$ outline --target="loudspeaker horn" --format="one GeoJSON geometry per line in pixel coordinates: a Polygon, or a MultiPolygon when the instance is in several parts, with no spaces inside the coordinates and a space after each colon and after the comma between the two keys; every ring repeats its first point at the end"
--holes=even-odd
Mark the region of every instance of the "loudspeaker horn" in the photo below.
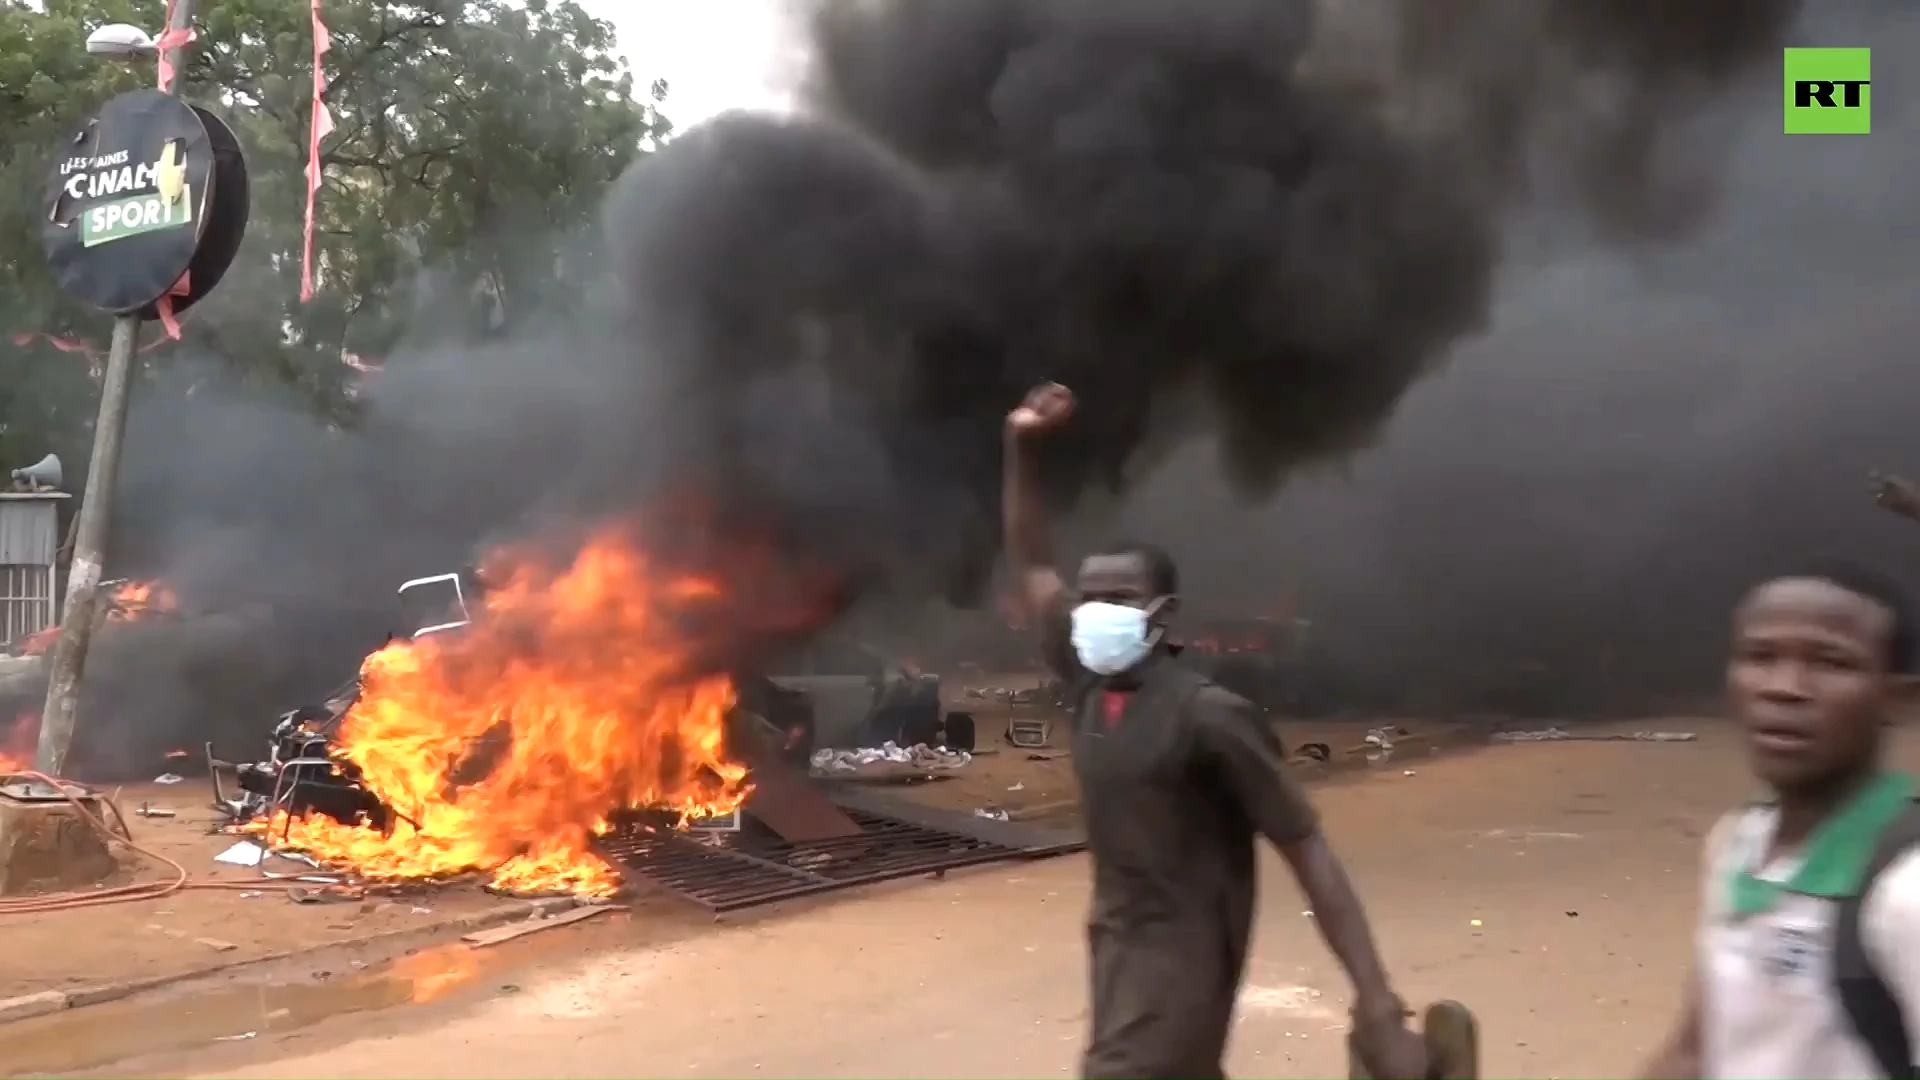
{"type": "Polygon", "coordinates": [[[11,475],[14,480],[23,482],[33,488],[43,488],[58,489],[63,481],[63,468],[60,460],[55,454],[48,454],[38,462],[28,467],[12,470],[11,475]]]}

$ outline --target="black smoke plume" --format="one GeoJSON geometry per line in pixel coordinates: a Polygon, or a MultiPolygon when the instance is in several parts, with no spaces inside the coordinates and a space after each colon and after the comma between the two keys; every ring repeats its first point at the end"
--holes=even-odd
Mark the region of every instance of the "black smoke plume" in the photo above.
{"type": "Polygon", "coordinates": [[[267,716],[339,681],[390,625],[396,583],[468,561],[489,539],[638,511],[696,492],[709,525],[771,537],[797,566],[837,570],[850,596],[980,600],[997,553],[998,426],[1003,412],[1038,378],[1066,381],[1082,396],[1081,421],[1054,446],[1050,479],[1062,510],[1093,491],[1127,492],[1183,445],[1203,436],[1217,449],[1223,496],[1238,504],[1268,498],[1304,464],[1341,459],[1377,441],[1406,392],[1489,322],[1502,266],[1540,246],[1582,248],[1675,242],[1711,216],[1744,101],[1777,102],[1771,72],[1797,5],[1773,0],[1702,0],[1690,5],[1569,0],[1399,3],[1218,0],[1182,5],[1146,0],[869,0],[822,5],[807,26],[813,53],[803,117],[728,116],[687,133],[624,177],[605,213],[615,275],[594,291],[599,314],[518,325],[507,339],[475,348],[438,344],[428,318],[369,395],[370,420],[356,431],[324,431],[253,397],[162,388],[136,413],[120,573],[165,573],[191,609],[239,613],[249,631],[201,635],[183,622],[171,649],[144,647],[137,679],[104,652],[91,673],[97,759],[204,738],[253,739],[267,716]],[[152,689],[162,667],[181,685],[152,689]]]}
{"type": "Polygon", "coordinates": [[[1920,588],[1920,530],[1871,506],[1867,471],[1920,472],[1920,382],[1913,365],[1920,320],[1909,298],[1920,285],[1920,260],[1903,238],[1920,226],[1920,207],[1900,178],[1920,166],[1920,102],[1909,73],[1920,60],[1920,10],[1868,0],[1808,5],[1792,45],[1873,47],[1876,81],[1871,137],[1783,138],[1774,99],[1735,108],[1719,199],[1681,243],[1620,249],[1569,241],[1556,220],[1527,219],[1528,241],[1502,268],[1490,332],[1462,345],[1445,372],[1408,393],[1382,446],[1340,470],[1299,477],[1273,504],[1248,509],[1219,481],[1199,444],[1136,489],[1127,525],[1186,553],[1194,606],[1216,612],[1297,610],[1335,683],[1328,694],[1361,709],[1451,709],[1543,715],[1638,712],[1665,703],[1692,707],[1715,692],[1732,604],[1751,583],[1827,555],[1871,564],[1920,588]]]}
{"type": "Polygon", "coordinates": [[[1509,213],[1540,185],[1562,185],[1574,210],[1607,236],[1639,240],[1672,232],[1702,212],[1713,181],[1676,143],[1732,90],[1774,58],[1796,4],[1737,0],[1698,4],[1675,22],[1644,3],[1327,5],[1261,0],[995,0],[958,4],[900,1],[822,5],[813,19],[812,120],[731,116],[691,133],[627,176],[608,216],[642,336],[682,375],[719,489],[820,531],[813,548],[889,566],[891,582],[934,568],[954,599],[976,598],[992,559],[999,416],[1035,380],[1062,380],[1082,397],[1081,421],[1059,441],[1052,478],[1062,507],[1093,486],[1121,489],[1170,444],[1209,431],[1236,496],[1261,500],[1301,464],[1370,444],[1404,393],[1485,320],[1509,213]],[[1328,20],[1346,16],[1351,32],[1316,56],[1328,20]]]}

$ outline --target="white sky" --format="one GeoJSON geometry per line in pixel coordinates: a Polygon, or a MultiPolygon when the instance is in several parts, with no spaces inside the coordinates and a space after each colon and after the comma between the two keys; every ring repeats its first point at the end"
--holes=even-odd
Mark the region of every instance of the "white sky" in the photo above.
{"type": "Polygon", "coordinates": [[[625,54],[641,92],[656,77],[669,82],[669,96],[662,110],[681,130],[729,108],[784,109],[790,104],[789,89],[798,66],[796,37],[790,33],[788,0],[580,0],[589,13],[615,24],[621,53],[625,54]]]}

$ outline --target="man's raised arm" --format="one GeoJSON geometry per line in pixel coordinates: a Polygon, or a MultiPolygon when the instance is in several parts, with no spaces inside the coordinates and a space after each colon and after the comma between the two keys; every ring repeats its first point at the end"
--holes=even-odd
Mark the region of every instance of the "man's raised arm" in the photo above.
{"type": "Polygon", "coordinates": [[[1920,489],[1911,481],[1899,476],[1877,472],[1868,474],[1874,500],[1881,508],[1911,520],[1920,521],[1920,489]]]}
{"type": "Polygon", "coordinates": [[[1004,443],[1003,518],[1005,546],[1029,617],[1040,623],[1050,616],[1065,590],[1063,579],[1053,561],[1048,524],[1034,460],[1034,444],[1039,438],[1063,425],[1072,414],[1075,399],[1066,387],[1048,382],[1037,387],[1007,416],[1004,443]]]}

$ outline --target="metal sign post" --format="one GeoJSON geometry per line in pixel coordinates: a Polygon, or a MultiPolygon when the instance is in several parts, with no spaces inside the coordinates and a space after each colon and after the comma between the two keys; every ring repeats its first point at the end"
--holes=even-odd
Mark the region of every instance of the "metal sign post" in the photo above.
{"type": "Polygon", "coordinates": [[[139,331],[144,320],[182,309],[211,289],[234,258],[247,215],[245,168],[231,131],[209,114],[178,101],[193,13],[193,0],[173,0],[161,66],[175,73],[161,92],[141,91],[115,98],[73,139],[50,181],[42,243],[62,288],[75,298],[115,314],[83,500],[78,511],[61,630],[49,661],[48,685],[37,745],[36,768],[49,776],[62,773],[74,736],[78,690],[90,645],[112,513],[139,331]],[[188,291],[168,299],[182,283],[188,291]]]}

